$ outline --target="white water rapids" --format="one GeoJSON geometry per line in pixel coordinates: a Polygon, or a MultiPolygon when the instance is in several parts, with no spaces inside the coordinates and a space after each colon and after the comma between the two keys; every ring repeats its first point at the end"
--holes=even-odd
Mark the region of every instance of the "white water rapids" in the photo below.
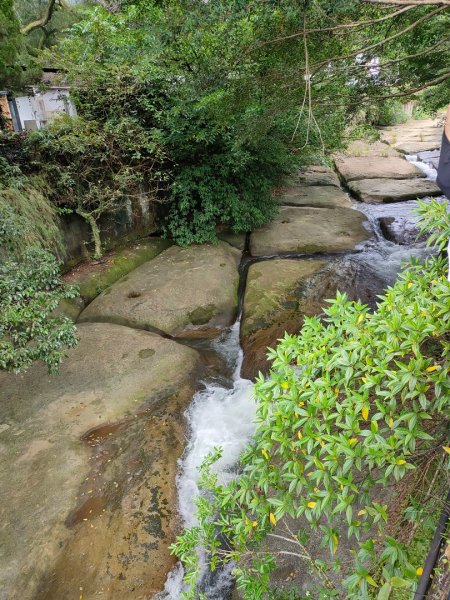
{"type": "MultiPolygon", "coordinates": [[[[190,433],[188,445],[181,461],[177,483],[179,494],[179,510],[184,526],[189,527],[196,524],[195,511],[195,499],[199,493],[198,484],[198,469],[207,454],[217,446],[223,447],[223,456],[214,466],[222,483],[229,481],[234,475],[234,468],[241,453],[250,439],[254,431],[255,402],[252,398],[252,382],[241,378],[240,373],[243,356],[239,341],[240,321],[238,321],[212,344],[232,371],[233,375],[230,388],[213,382],[205,382],[205,388],[196,394],[186,414],[190,433]]],[[[183,569],[179,564],[170,574],[165,586],[164,592],[158,595],[158,600],[180,600],[182,589],[183,569]]],[[[208,598],[212,600],[222,600],[230,587],[231,576],[230,569],[223,572],[206,584],[208,598]]]]}

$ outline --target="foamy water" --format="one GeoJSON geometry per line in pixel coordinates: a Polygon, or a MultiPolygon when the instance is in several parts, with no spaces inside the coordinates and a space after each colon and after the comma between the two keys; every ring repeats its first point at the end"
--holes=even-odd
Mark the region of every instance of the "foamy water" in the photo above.
{"type": "MultiPolygon", "coordinates": [[[[241,378],[240,373],[243,356],[239,341],[239,320],[213,344],[225,362],[234,370],[230,388],[212,383],[205,383],[205,389],[196,394],[186,414],[189,427],[189,442],[181,462],[177,481],[179,496],[179,512],[186,528],[196,524],[195,511],[195,500],[200,492],[198,485],[199,474],[198,469],[209,452],[218,446],[223,448],[223,456],[214,466],[221,483],[227,483],[235,474],[234,469],[240,455],[254,432],[255,403],[252,397],[252,382],[241,378]]],[[[158,595],[159,600],[179,600],[182,592],[183,568],[179,563],[169,576],[163,593],[158,595]]],[[[229,589],[231,578],[231,565],[205,585],[208,598],[222,600],[224,591],[229,589]]]]}

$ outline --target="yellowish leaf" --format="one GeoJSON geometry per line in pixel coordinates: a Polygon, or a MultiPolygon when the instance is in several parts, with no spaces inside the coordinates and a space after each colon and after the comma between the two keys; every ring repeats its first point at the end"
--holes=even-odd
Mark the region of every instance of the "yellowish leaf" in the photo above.
{"type": "Polygon", "coordinates": [[[425,370],[428,372],[433,372],[441,369],[441,366],[439,365],[434,365],[429,367],[425,370]]]}
{"type": "Polygon", "coordinates": [[[276,519],[273,513],[271,513],[270,512],[269,517],[271,524],[275,526],[276,524],[276,519]]]}
{"type": "Polygon", "coordinates": [[[334,545],[333,550],[333,554],[335,554],[336,553],[338,548],[339,540],[337,535],[333,535],[332,540],[333,538],[334,545]]]}
{"type": "Polygon", "coordinates": [[[301,440],[303,436],[300,430],[297,432],[297,436],[299,440],[301,440]]]}
{"type": "Polygon", "coordinates": [[[264,458],[267,460],[269,459],[269,456],[266,450],[264,449],[262,449],[261,452],[264,458]]]}
{"type": "Polygon", "coordinates": [[[413,285],[413,283],[411,282],[409,282],[407,286],[409,290],[413,285]]]}
{"type": "Polygon", "coordinates": [[[399,459],[398,461],[397,459],[397,463],[398,465],[402,465],[406,464],[406,461],[404,459],[399,459]]]}
{"type": "Polygon", "coordinates": [[[392,417],[390,417],[388,423],[390,428],[394,427],[393,426],[394,421],[392,417]]]}
{"type": "Polygon", "coordinates": [[[311,501],[307,503],[307,507],[312,509],[315,508],[315,507],[317,503],[313,501],[311,501]]]}
{"type": "Polygon", "coordinates": [[[358,439],[357,441],[357,438],[350,438],[349,441],[349,445],[351,445],[351,446],[357,443],[358,439]]]}
{"type": "Polygon", "coordinates": [[[447,453],[450,454],[450,447],[446,446],[443,446],[443,450],[447,453]]]}
{"type": "Polygon", "coordinates": [[[356,514],[359,516],[365,515],[366,514],[366,510],[363,509],[361,510],[356,514]]]}
{"type": "Polygon", "coordinates": [[[366,575],[366,577],[365,578],[368,583],[374,587],[378,587],[377,583],[375,581],[370,575],[366,575]]]}
{"type": "Polygon", "coordinates": [[[364,320],[364,316],[362,313],[358,318],[357,323],[359,324],[364,320]]]}
{"type": "Polygon", "coordinates": [[[423,573],[423,569],[422,567],[418,567],[416,570],[416,575],[421,576],[423,573]]]}
{"type": "Polygon", "coordinates": [[[363,419],[367,421],[368,420],[369,412],[369,408],[366,406],[362,408],[362,415],[363,419]]]}
{"type": "Polygon", "coordinates": [[[285,381],[281,383],[281,387],[286,390],[289,388],[289,383],[286,381],[285,381]]]}

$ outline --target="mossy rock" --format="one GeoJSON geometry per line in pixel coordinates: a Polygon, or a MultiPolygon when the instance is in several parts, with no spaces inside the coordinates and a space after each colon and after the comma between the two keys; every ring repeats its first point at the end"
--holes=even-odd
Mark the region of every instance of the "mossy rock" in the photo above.
{"type": "Polygon", "coordinates": [[[224,241],[217,244],[191,246],[187,248],[172,246],[154,259],[145,263],[118,281],[99,296],[80,314],[79,322],[111,322],[179,337],[193,338],[198,337],[211,337],[219,334],[223,328],[230,325],[236,316],[239,278],[238,267],[242,253],[224,241]]]}
{"type": "Polygon", "coordinates": [[[159,238],[147,238],[134,243],[129,247],[107,254],[102,261],[91,261],[78,266],[64,276],[65,282],[79,286],[80,295],[76,299],[62,303],[56,312],[64,314],[76,322],[80,312],[101,293],[108,289],[114,283],[144,263],[152,260],[171,245],[170,241],[159,238]]]}

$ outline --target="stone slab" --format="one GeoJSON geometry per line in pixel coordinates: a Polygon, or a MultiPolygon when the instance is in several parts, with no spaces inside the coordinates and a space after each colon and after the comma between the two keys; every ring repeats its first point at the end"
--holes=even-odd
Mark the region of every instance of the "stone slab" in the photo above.
{"type": "Polygon", "coordinates": [[[424,177],[424,173],[415,166],[402,157],[390,157],[386,158],[380,157],[349,157],[347,158],[338,158],[336,161],[336,166],[342,178],[348,181],[357,181],[365,179],[378,179],[382,178],[393,179],[410,179],[424,177]]]}
{"type": "Polygon", "coordinates": [[[288,181],[289,184],[301,184],[304,186],[331,186],[340,187],[340,182],[334,170],[327,166],[320,165],[316,166],[312,165],[301,169],[291,175],[288,181]]]}
{"type": "Polygon", "coordinates": [[[284,188],[278,191],[277,198],[280,205],[289,206],[300,206],[322,208],[351,208],[351,201],[348,195],[342,190],[333,186],[292,186],[294,187],[284,188]]]}
{"type": "Polygon", "coordinates": [[[356,210],[345,208],[320,208],[282,207],[273,222],[251,234],[250,243],[250,251],[253,256],[269,256],[281,254],[300,253],[312,254],[316,253],[337,252],[352,250],[360,243],[368,239],[370,234],[363,224],[366,218],[363,214],[356,210]]]}
{"type": "Polygon", "coordinates": [[[396,202],[431,196],[440,196],[442,193],[436,183],[426,179],[403,180],[383,179],[368,179],[366,180],[349,182],[349,187],[358,199],[364,202],[373,204],[382,203],[396,202]]]}
{"type": "Polygon", "coordinates": [[[162,332],[177,337],[207,337],[218,334],[222,328],[231,324],[235,317],[237,309],[237,292],[239,280],[238,270],[241,252],[227,243],[221,242],[215,245],[191,246],[187,248],[171,247],[151,261],[142,265],[114,284],[94,300],[79,316],[79,322],[112,322],[138,328],[162,332]]]}

